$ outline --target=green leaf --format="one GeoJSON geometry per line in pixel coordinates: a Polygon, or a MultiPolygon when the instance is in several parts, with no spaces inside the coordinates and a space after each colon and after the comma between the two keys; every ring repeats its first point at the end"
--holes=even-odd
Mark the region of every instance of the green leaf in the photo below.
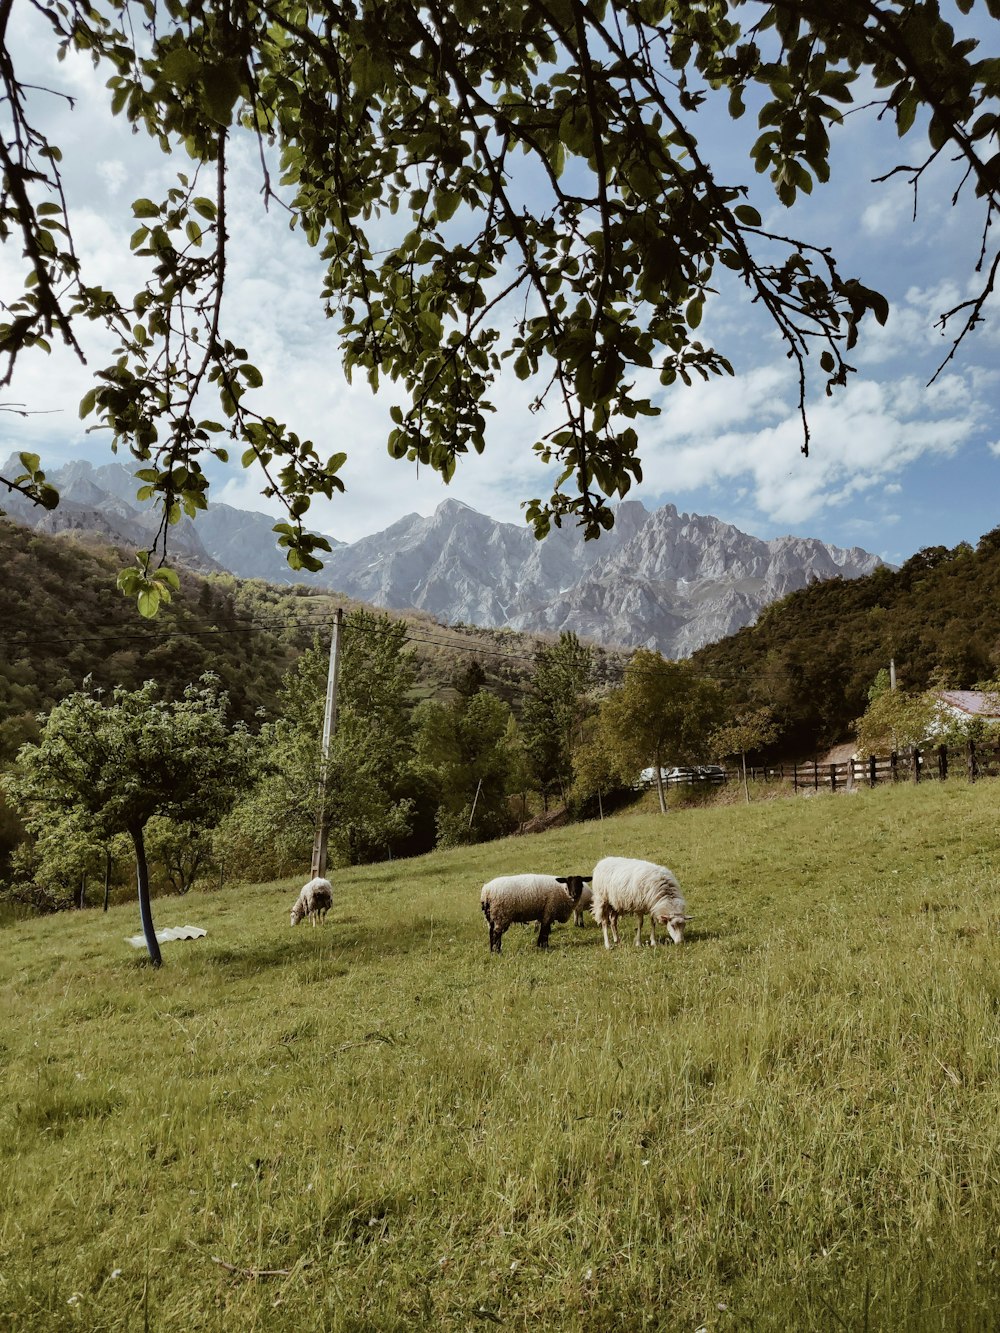
{"type": "Polygon", "coordinates": [[[917,107],[917,98],[911,93],[907,93],[896,109],[896,124],[898,136],[901,137],[907,133],[912,126],[915,118],[917,107]]]}
{"type": "Polygon", "coordinates": [[[158,217],[161,211],[161,207],[148,198],[141,198],[133,202],[132,208],[133,214],[136,218],[149,218],[158,217]]]}
{"type": "Polygon", "coordinates": [[[205,70],[203,80],[205,105],[212,119],[222,125],[229,125],[235,104],[241,93],[241,87],[237,62],[228,60],[213,68],[205,70]]]}
{"type": "Polygon", "coordinates": [[[155,573],[154,578],[159,581],[167,584],[175,590],[180,590],[180,579],[177,573],[170,566],[163,565],[155,573]]]}
{"type": "Polygon", "coordinates": [[[761,214],[753,207],[748,204],[740,204],[733,211],[736,218],[745,225],[753,227],[760,227],[762,222],[761,214]]]}
{"type": "Polygon", "coordinates": [[[147,586],[138,594],[137,604],[140,615],[147,619],[155,618],[158,612],[162,596],[160,588],[147,586]]]}
{"type": "Polygon", "coordinates": [[[435,194],[435,214],[439,222],[446,222],[452,218],[462,201],[461,193],[439,187],[435,194]]]}
{"type": "Polygon", "coordinates": [[[179,46],[168,52],[160,63],[160,77],[166,82],[180,88],[188,88],[196,81],[202,69],[201,61],[193,51],[185,46],[179,46]]]}

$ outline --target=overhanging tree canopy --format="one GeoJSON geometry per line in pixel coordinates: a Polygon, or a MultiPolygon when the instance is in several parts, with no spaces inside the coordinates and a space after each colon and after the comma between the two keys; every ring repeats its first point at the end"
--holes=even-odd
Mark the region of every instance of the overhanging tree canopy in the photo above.
{"type": "MultiPolygon", "coordinates": [[[[259,138],[264,204],[280,197],[327,264],[323,296],[337,324],[345,370],[403,386],[408,406],[394,408],[389,453],[432,466],[448,479],[463,454],[484,449],[489,395],[503,360],[538,385],[537,401],[558,404],[559,422],[532,445],[558,472],[553,494],[526,502],[537,535],[568,516],[593,537],[613,522],[608,503],[641,476],[636,418],[656,413],[654,387],[731,371],[725,354],[697,339],[705,302],[722,270],[731,270],[779,330],[796,376],[807,451],[806,372],[813,351],[829,391],[845,383],[861,320],[888,316],[885,298],[840,270],[832,252],[765,228],[742,179],[728,180],[700,151],[698,113],[720,93],[737,119],[749,104],[760,123],[751,161],[786,206],[829,176],[830,130],[860,104],[921,142],[900,164],[917,190],[927,167],[939,157],[957,161],[956,186],[980,197],[984,230],[969,243],[980,290],[941,316],[957,343],[981,319],[999,264],[987,232],[1000,199],[997,103],[1000,63],[957,32],[934,0],[626,0],[268,0],[234,7],[218,0],[146,0],[37,6],[59,47],[83,49],[107,69],[113,110],[191,160],[165,200],[137,199],[132,247],[150,263],[150,280],[134,295],[91,286],[77,259],[61,181],[59,149],[39,126],[38,91],[25,88],[3,40],[13,0],[0,0],[1,239],[24,247],[27,282],[0,327],[0,385],[8,382],[18,357],[59,337],[79,350],[86,319],[107,322],[120,344],[82,403],[140,463],[141,494],[162,504],[164,526],[206,505],[206,458],[226,458],[231,437],[289,510],[278,536],[294,568],[315,568],[326,542],[303,529],[311,497],[341,490],[342,454],[325,457],[247,396],[262,380],[225,318],[228,140],[240,132],[259,138]],[[375,250],[372,228],[392,217],[389,248],[375,250]]],[[[170,587],[147,560],[124,583],[149,614],[170,587]]],[[[7,483],[49,506],[58,500],[34,454],[7,483]]],[[[949,17],[972,14],[982,28],[1000,18],[1000,0],[958,0],[949,17]]]]}

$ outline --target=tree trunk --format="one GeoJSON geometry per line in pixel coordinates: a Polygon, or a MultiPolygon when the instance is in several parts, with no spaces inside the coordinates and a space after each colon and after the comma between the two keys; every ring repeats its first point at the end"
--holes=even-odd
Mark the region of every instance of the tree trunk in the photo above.
{"type": "Polygon", "coordinates": [[[668,810],[665,800],[663,787],[662,770],[658,761],[655,768],[656,782],[660,808],[661,813],[666,814],[668,810]]]}
{"type": "Polygon", "coordinates": [[[135,849],[138,891],[141,921],[151,964],[155,967],[162,966],[162,958],[153,923],[149,890],[149,875],[144,843],[144,831],[142,825],[129,830],[135,849]]]}
{"type": "Polygon", "coordinates": [[[103,911],[108,912],[112,875],[112,857],[110,851],[106,851],[103,911]]]}
{"type": "Polygon", "coordinates": [[[750,800],[746,764],[746,753],[745,751],[741,753],[742,765],[742,770],[743,782],[745,793],[746,803],[750,805],[750,800]]]}

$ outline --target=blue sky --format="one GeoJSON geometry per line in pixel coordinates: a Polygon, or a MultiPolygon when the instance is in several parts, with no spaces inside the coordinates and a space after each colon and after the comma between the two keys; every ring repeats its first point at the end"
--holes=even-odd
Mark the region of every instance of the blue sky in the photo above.
{"type": "MultiPolygon", "coordinates": [[[[747,183],[767,226],[834,247],[842,270],[888,295],[893,310],[885,330],[871,322],[850,359],[858,372],[834,399],[825,399],[818,367],[810,408],[813,436],[810,459],[801,456],[794,371],[773,334],[732,283],[709,304],[700,335],[715,342],[736,367],[735,379],[657,392],[665,413],[641,424],[644,482],[631,493],[650,508],[670,501],[682,510],[715,515],[763,538],[791,533],[868,548],[897,564],[922,546],[972,541],[1000,523],[1000,330],[994,309],[931,389],[926,386],[949,345],[933,327],[936,315],[971,292],[981,222],[972,195],[952,209],[953,169],[946,164],[922,181],[917,220],[912,222],[912,193],[902,177],[876,186],[871,178],[920,152],[870,113],[852,115],[836,138],[832,182],[792,211],[782,209],[744,155],[756,132],[753,114],[736,124],[709,109],[695,124],[703,147],[732,183],[747,183]]],[[[529,449],[540,423],[527,409],[533,389],[507,375],[494,394],[486,454],[462,462],[449,488],[428,470],[388,459],[385,449],[391,395],[372,396],[364,385],[347,386],[340,369],[335,324],[321,315],[319,260],[279,210],[261,212],[254,146],[245,143],[231,150],[231,261],[224,320],[266,376],[260,404],[327,452],[347,450],[346,495],[313,506],[312,526],[349,542],[415,511],[428,514],[449,494],[498,519],[520,523],[520,501],[548,493],[547,478],[529,449]]],[[[65,151],[76,237],[91,280],[137,289],[142,279],[128,275],[132,198],[159,195],[185,163],[166,157],[104,111],[104,75],[76,56],[58,65],[32,31],[32,9],[14,7],[11,42],[31,66],[32,81],[76,96],[76,110],[51,97],[39,104],[46,124],[65,151]]],[[[46,412],[26,418],[0,413],[0,451],[30,448],[52,467],[74,458],[110,461],[108,437],[87,433],[76,412],[90,373],[59,348],[51,357],[27,361],[3,399],[46,412]]],[[[259,495],[264,480],[235,466],[212,477],[215,498],[258,511],[273,507],[259,495]]],[[[0,293],[13,292],[20,262],[9,246],[0,256],[0,293]]],[[[101,366],[108,349],[97,337],[87,349],[91,364],[101,366]]]]}

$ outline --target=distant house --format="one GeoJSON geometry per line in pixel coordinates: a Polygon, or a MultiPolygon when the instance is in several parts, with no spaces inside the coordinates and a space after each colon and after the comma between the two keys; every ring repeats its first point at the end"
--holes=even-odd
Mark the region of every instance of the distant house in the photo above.
{"type": "Polygon", "coordinates": [[[936,733],[956,724],[968,724],[976,720],[990,727],[1000,727],[1000,694],[987,691],[957,690],[934,690],[938,719],[932,730],[936,733]]]}

